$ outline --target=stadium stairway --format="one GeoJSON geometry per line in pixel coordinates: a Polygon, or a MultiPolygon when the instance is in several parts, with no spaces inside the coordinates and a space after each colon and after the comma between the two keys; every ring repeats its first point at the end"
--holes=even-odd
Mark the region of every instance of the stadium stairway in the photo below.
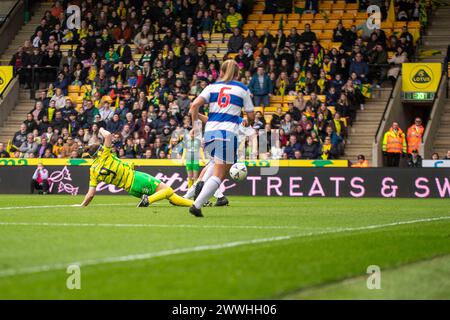
{"type": "Polygon", "coordinates": [[[437,152],[442,158],[446,154],[449,149],[450,151],[450,99],[446,99],[444,109],[440,120],[439,127],[434,143],[433,148],[433,152],[437,152]]]}
{"type": "Polygon", "coordinates": [[[32,110],[34,106],[34,100],[31,100],[29,90],[20,89],[19,101],[15,108],[11,112],[6,121],[0,129],[0,143],[6,143],[13,138],[15,132],[19,130],[20,126],[26,118],[26,114],[32,110]]]}
{"type": "Polygon", "coordinates": [[[17,51],[18,48],[23,45],[26,40],[30,40],[32,35],[33,35],[36,28],[39,24],[41,19],[44,15],[46,10],[49,10],[51,7],[51,3],[46,2],[42,3],[41,1],[37,7],[33,15],[28,23],[24,24],[20,30],[12,41],[9,45],[7,49],[0,58],[1,65],[8,65],[12,57],[17,51]]]}
{"type": "MultiPolygon", "coordinates": [[[[34,105],[34,100],[30,100],[30,90],[20,89],[19,100],[16,106],[12,111],[5,122],[0,129],[0,142],[7,143],[13,136],[15,132],[19,130],[20,125],[26,118],[26,114],[32,110],[34,105]]],[[[51,3],[44,2],[39,4],[33,16],[27,24],[23,25],[21,29],[10,44],[4,54],[1,56],[0,61],[2,65],[8,65],[13,55],[17,50],[25,41],[30,39],[33,34],[35,29],[39,24],[40,20],[44,15],[45,11],[51,9],[51,3]]]]}
{"type": "Polygon", "coordinates": [[[213,33],[210,38],[207,35],[206,40],[207,44],[206,47],[206,52],[209,58],[211,59],[212,55],[216,55],[217,59],[220,61],[222,61],[225,54],[227,53],[228,49],[228,39],[230,38],[231,34],[227,34],[223,35],[219,33],[213,33]]]}
{"type": "Polygon", "coordinates": [[[426,31],[419,51],[419,60],[427,62],[442,62],[446,54],[447,47],[450,43],[449,21],[450,19],[450,6],[444,6],[437,9],[429,20],[431,22],[426,31]]]}
{"type": "Polygon", "coordinates": [[[358,154],[363,154],[370,164],[372,164],[372,146],[376,132],[385,108],[391,92],[392,88],[385,88],[375,89],[374,87],[372,97],[371,99],[367,99],[364,110],[358,110],[357,113],[356,118],[352,126],[349,130],[344,153],[343,159],[349,160],[355,162],[358,154]]]}

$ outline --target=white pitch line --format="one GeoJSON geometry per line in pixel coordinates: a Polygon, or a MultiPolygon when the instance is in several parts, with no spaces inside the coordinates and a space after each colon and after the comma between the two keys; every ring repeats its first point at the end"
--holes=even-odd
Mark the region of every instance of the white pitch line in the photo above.
{"type": "MultiPolygon", "coordinates": [[[[32,206],[25,206],[5,207],[0,207],[0,210],[13,210],[28,209],[55,208],[59,208],[72,207],[76,208],[79,207],[74,204],[70,205],[52,205],[32,206]]],[[[89,206],[128,206],[132,204],[133,203],[113,203],[109,204],[92,204],[89,206]]]]}
{"type": "Polygon", "coordinates": [[[296,230],[301,229],[318,229],[318,227],[287,226],[280,226],[236,225],[209,225],[177,224],[145,224],[103,223],[80,223],[36,222],[10,222],[0,221],[0,226],[26,226],[49,227],[92,227],[127,228],[191,228],[214,229],[292,229],[296,230]]]}
{"type": "Polygon", "coordinates": [[[89,266],[104,264],[125,262],[134,261],[147,260],[159,257],[198,252],[219,250],[247,245],[252,245],[271,242],[290,240],[298,238],[316,236],[320,235],[378,229],[382,228],[426,222],[430,222],[450,219],[450,216],[441,216],[443,217],[427,218],[382,224],[357,227],[341,228],[333,230],[327,230],[298,234],[255,239],[238,241],[219,244],[205,245],[183,248],[136,254],[122,256],[93,259],[75,262],[69,262],[27,267],[15,268],[0,270],[0,277],[6,277],[20,275],[37,273],[56,270],[65,269],[70,265],[89,266]]]}

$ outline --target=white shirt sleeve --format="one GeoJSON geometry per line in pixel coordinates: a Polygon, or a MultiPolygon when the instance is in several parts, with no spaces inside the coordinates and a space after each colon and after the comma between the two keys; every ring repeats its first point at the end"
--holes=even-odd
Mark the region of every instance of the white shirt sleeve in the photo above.
{"type": "Polygon", "coordinates": [[[250,95],[250,90],[247,90],[244,95],[243,99],[244,105],[244,110],[247,112],[252,112],[254,111],[254,107],[253,102],[250,95]]]}
{"type": "Polygon", "coordinates": [[[205,99],[206,103],[209,103],[210,101],[210,96],[211,86],[209,85],[206,87],[205,87],[199,96],[205,99]]]}

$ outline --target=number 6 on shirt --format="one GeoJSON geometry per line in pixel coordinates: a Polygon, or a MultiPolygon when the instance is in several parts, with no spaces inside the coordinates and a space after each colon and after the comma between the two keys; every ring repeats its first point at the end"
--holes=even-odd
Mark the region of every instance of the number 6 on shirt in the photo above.
{"type": "Polygon", "coordinates": [[[222,87],[219,93],[218,100],[217,102],[220,108],[225,108],[229,105],[231,97],[230,96],[230,95],[225,93],[225,90],[229,90],[232,88],[228,87],[222,87]],[[225,98],[225,101],[223,101],[223,98],[225,98]]]}

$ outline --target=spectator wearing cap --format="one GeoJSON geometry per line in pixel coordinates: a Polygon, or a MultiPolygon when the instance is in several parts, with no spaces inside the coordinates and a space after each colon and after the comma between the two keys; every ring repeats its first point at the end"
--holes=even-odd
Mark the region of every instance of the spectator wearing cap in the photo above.
{"type": "Polygon", "coordinates": [[[32,180],[30,186],[30,193],[33,194],[35,190],[39,190],[39,193],[46,194],[48,193],[49,188],[49,184],[48,180],[49,176],[48,170],[43,166],[42,162],[39,162],[35,171],[32,177],[32,180]]]}
{"type": "Polygon", "coordinates": [[[366,160],[364,155],[361,154],[357,156],[357,162],[352,164],[351,167],[361,168],[365,168],[369,167],[369,164],[367,160],[366,160]]]}
{"type": "Polygon", "coordinates": [[[408,146],[407,149],[408,154],[411,155],[414,149],[415,150],[419,150],[421,145],[424,132],[425,128],[423,127],[421,118],[416,116],[415,120],[414,124],[413,124],[408,128],[406,137],[408,146]]]}
{"type": "Polygon", "coordinates": [[[264,67],[258,67],[256,73],[252,77],[249,84],[249,88],[252,95],[255,106],[261,106],[268,107],[270,103],[270,97],[273,90],[273,83],[265,72],[264,67]]]}
{"type": "Polygon", "coordinates": [[[413,149],[411,155],[409,155],[408,160],[408,167],[421,168],[422,166],[422,157],[418,154],[418,150],[417,149],[413,149]]]}

